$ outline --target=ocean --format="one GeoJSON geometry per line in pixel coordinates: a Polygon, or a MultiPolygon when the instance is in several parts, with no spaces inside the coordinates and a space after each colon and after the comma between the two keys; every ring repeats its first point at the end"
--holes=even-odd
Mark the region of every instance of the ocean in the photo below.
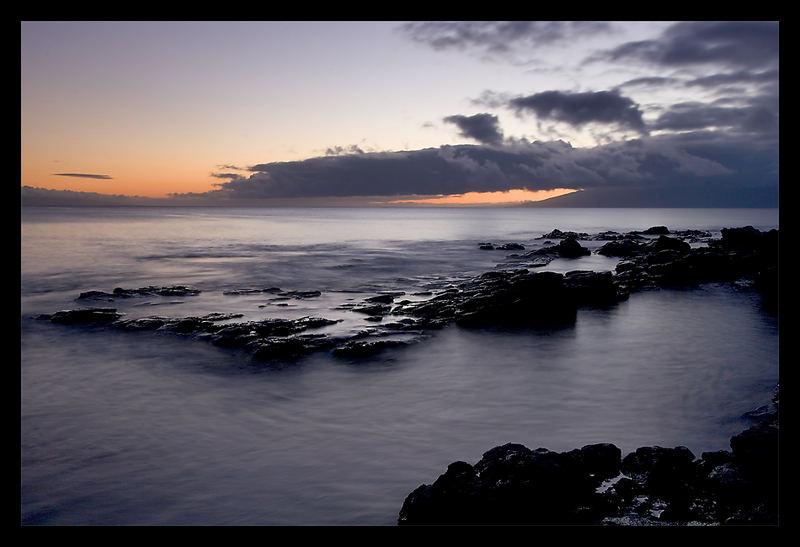
{"type": "MultiPolygon", "coordinates": [[[[698,458],[703,451],[728,450],[730,437],[752,424],[743,414],[770,402],[779,373],[779,320],[762,309],[759,295],[750,288],[717,282],[690,289],[643,290],[611,308],[581,308],[574,326],[549,329],[466,329],[453,325],[428,333],[415,343],[362,359],[342,358],[323,350],[294,361],[262,363],[241,349],[225,348],[188,336],[158,331],[128,332],[102,326],[54,324],[36,316],[88,305],[77,297],[84,292],[182,285],[199,290],[199,294],[139,296],[102,302],[131,318],[199,316],[216,312],[241,314],[239,321],[313,316],[338,321],[321,331],[341,335],[375,327],[375,322],[347,306],[387,291],[422,299],[489,270],[520,267],[513,251],[479,249],[479,243],[519,243],[532,250],[543,244],[542,235],[555,229],[592,233],[641,230],[660,224],[674,230],[705,230],[717,237],[723,227],[779,228],[778,209],[330,208],[25,207],[21,209],[21,523],[27,525],[394,525],[405,497],[421,484],[431,484],[453,461],[477,462],[486,450],[510,442],[562,451],[600,442],[614,442],[626,454],[642,446],[687,446],[698,458]],[[279,298],[264,288],[320,292],[308,298],[279,298]]],[[[618,260],[592,253],[584,258],[555,260],[541,270],[613,270],[618,260]]],[[[603,242],[581,241],[594,250],[603,242]]]]}

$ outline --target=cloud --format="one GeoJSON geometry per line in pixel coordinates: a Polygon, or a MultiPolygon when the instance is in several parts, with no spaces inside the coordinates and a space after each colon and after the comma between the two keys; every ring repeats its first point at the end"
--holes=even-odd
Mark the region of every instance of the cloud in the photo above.
{"type": "Polygon", "coordinates": [[[778,114],[763,106],[728,107],[716,106],[698,102],[686,102],[673,105],[654,122],[651,127],[658,130],[664,129],[680,131],[705,129],[709,128],[728,130],[735,130],[747,133],[777,133],[778,127],[778,114]]]}
{"type": "Polygon", "coordinates": [[[445,50],[452,49],[461,50],[474,49],[490,56],[498,55],[506,57],[515,52],[529,55],[540,47],[565,42],[579,37],[610,32],[612,27],[608,22],[596,21],[466,21],[458,22],[432,21],[430,22],[410,22],[401,26],[400,31],[412,40],[429,46],[436,50],[445,50]]]}
{"type": "Polygon", "coordinates": [[[564,122],[576,127],[581,127],[590,123],[613,124],[642,133],[646,132],[641,110],[633,100],[623,96],[615,91],[581,92],[544,91],[532,95],[512,98],[507,105],[519,114],[531,112],[541,119],[564,122]]]}
{"type": "Polygon", "coordinates": [[[628,80],[617,86],[617,88],[638,86],[645,87],[658,87],[678,84],[682,80],[672,77],[667,77],[658,76],[654,77],[641,77],[628,80]]]}
{"type": "Polygon", "coordinates": [[[336,146],[327,148],[326,152],[326,156],[346,155],[351,154],[363,154],[364,150],[357,145],[353,144],[354,145],[342,146],[336,146]]]}
{"type": "Polygon", "coordinates": [[[586,61],[632,61],[659,66],[677,68],[701,65],[711,65],[736,69],[749,68],[776,68],[778,63],[778,23],[766,21],[694,21],[677,23],[669,27],[656,39],[628,42],[614,48],[594,54],[586,61]]]}
{"type": "Polygon", "coordinates": [[[22,186],[20,192],[20,201],[23,206],[80,206],[91,205],[100,206],[123,205],[157,205],[163,203],[163,200],[134,196],[112,195],[89,192],[82,192],[67,190],[55,190],[26,186],[22,186]]]}
{"type": "Polygon", "coordinates": [[[250,177],[229,180],[203,196],[219,200],[249,199],[336,198],[359,196],[382,196],[386,198],[414,195],[428,196],[432,195],[506,191],[514,189],[543,190],[558,188],[646,187],[655,185],[676,187],[697,184],[724,192],[735,191],[736,187],[777,185],[777,155],[775,142],[704,131],[654,136],[617,142],[591,148],[576,148],[563,141],[535,142],[520,140],[507,142],[501,146],[461,145],[400,152],[374,152],[352,155],[318,157],[301,161],[268,163],[252,166],[250,177]]]}
{"type": "Polygon", "coordinates": [[[243,175],[242,175],[238,173],[219,173],[213,172],[209,175],[216,178],[225,179],[234,179],[243,178],[243,175]]]}
{"type": "Polygon", "coordinates": [[[498,117],[487,113],[483,113],[470,116],[456,115],[445,117],[443,121],[456,125],[459,129],[462,136],[475,140],[481,143],[493,145],[500,144],[503,139],[503,134],[499,127],[498,117]]]}
{"type": "Polygon", "coordinates": [[[53,175],[58,176],[95,179],[102,179],[107,180],[112,178],[111,176],[103,174],[96,174],[74,173],[53,173],[53,175]]]}
{"type": "Polygon", "coordinates": [[[752,84],[761,85],[765,84],[770,85],[777,83],[779,74],[777,70],[767,70],[759,72],[753,72],[745,70],[741,70],[733,73],[719,73],[701,77],[695,78],[686,82],[685,86],[695,86],[707,88],[712,88],[734,84],[752,84]]]}

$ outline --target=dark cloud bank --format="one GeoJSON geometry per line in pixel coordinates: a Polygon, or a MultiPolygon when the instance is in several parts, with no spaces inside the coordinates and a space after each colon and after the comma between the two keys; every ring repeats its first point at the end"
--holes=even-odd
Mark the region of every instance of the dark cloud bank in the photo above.
{"type": "MultiPolygon", "coordinates": [[[[593,54],[585,63],[610,62],[657,68],[659,75],[628,80],[615,89],[581,92],[547,90],[521,95],[488,92],[476,104],[505,110],[538,123],[559,123],[578,128],[595,127],[632,133],[634,137],[590,148],[578,148],[559,140],[547,142],[505,138],[496,114],[446,115],[441,121],[476,143],[400,152],[365,152],[356,146],[332,147],[325,156],[300,161],[262,164],[237,169],[245,173],[221,172],[213,175],[221,180],[216,190],[199,194],[180,194],[162,202],[170,204],[272,205],[293,204],[366,204],[425,196],[518,189],[539,190],[571,188],[583,191],[542,202],[538,206],[753,207],[778,207],[778,24],[766,22],[692,22],[674,24],[653,40],[633,42],[593,54]],[[707,102],[682,102],[661,106],[655,117],[647,121],[642,107],[624,93],[639,86],[704,89],[713,98],[707,102]]],[[[610,25],[583,23],[434,23],[410,24],[404,28],[411,38],[437,49],[478,49],[484,52],[506,53],[518,47],[558,42],[587,33],[607,32],[610,25]]],[[[36,202],[34,189],[23,189],[23,201],[36,202]]]]}
{"type": "MultiPolygon", "coordinates": [[[[370,197],[371,201],[470,192],[506,191],[511,189],[546,190],[557,188],[584,189],[580,194],[553,199],[552,204],[597,206],[624,204],[633,206],[777,206],[778,160],[773,143],[755,141],[751,138],[697,131],[690,134],[650,137],[619,142],[593,148],[576,148],[562,141],[540,142],[518,141],[495,146],[481,144],[449,146],[404,152],[366,153],[315,158],[303,161],[252,165],[249,177],[238,177],[220,185],[217,191],[182,198],[213,198],[221,202],[238,200],[370,197]]],[[[495,140],[497,135],[488,130],[479,134],[481,139],[495,140]]]]}

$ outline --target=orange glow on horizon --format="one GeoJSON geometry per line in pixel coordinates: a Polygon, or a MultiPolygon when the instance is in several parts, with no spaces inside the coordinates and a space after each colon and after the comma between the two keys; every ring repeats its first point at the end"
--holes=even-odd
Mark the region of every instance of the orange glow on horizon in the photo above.
{"type": "Polygon", "coordinates": [[[398,200],[389,203],[405,203],[456,205],[470,205],[511,203],[531,201],[540,201],[575,192],[575,189],[557,188],[558,189],[533,191],[518,189],[496,192],[469,192],[464,194],[446,195],[430,198],[398,200]]]}
{"type": "Polygon", "coordinates": [[[29,186],[51,190],[97,193],[103,195],[119,195],[133,197],[158,198],[166,198],[173,193],[205,192],[216,189],[215,184],[219,184],[220,180],[210,177],[208,170],[193,168],[181,168],[160,169],[152,171],[139,167],[97,169],[91,170],[92,176],[65,176],[58,173],[76,172],[81,174],[87,169],[66,169],[60,166],[40,168],[26,167],[20,186],[29,186]],[[96,178],[99,174],[109,178],[96,178]]]}

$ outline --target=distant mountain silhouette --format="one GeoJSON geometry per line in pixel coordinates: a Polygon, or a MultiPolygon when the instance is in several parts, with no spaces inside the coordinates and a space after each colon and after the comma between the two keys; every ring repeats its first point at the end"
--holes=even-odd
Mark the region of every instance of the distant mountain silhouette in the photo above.
{"type": "Polygon", "coordinates": [[[719,186],[709,187],[696,186],[692,187],[680,187],[626,188],[622,187],[604,188],[593,188],[537,202],[529,202],[521,206],[534,207],[644,207],[653,208],[664,207],[735,208],[758,207],[770,208],[779,206],[779,192],[777,187],[732,188],[728,190],[720,190],[719,186]]]}
{"type": "MultiPolygon", "coordinates": [[[[718,208],[779,207],[778,186],[720,189],[720,185],[705,187],[698,185],[693,187],[611,188],[593,188],[537,202],[527,202],[514,206],[529,207],[572,207],[595,208],[609,207],[682,208],[718,208]]],[[[272,202],[254,199],[244,200],[217,200],[201,195],[195,198],[151,198],[36,188],[21,187],[20,204],[24,206],[112,206],[116,205],[133,206],[139,205],[156,206],[210,206],[215,205],[232,206],[305,206],[334,205],[357,206],[367,203],[341,203],[331,199],[313,198],[289,200],[285,203],[278,199],[272,202]]],[[[496,204],[501,207],[507,204],[496,204]]]]}

